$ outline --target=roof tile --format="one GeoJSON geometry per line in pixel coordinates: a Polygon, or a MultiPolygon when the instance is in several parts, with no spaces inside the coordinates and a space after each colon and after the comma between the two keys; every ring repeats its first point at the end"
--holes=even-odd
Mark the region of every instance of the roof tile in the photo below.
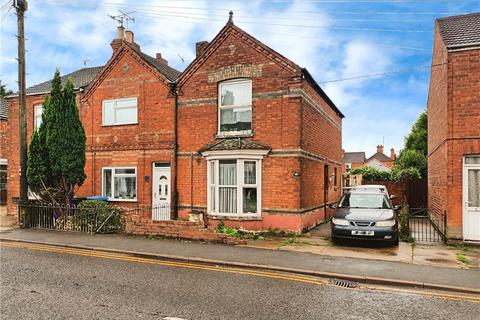
{"type": "Polygon", "coordinates": [[[447,48],[456,48],[474,46],[480,45],[480,13],[475,13],[471,14],[448,17],[437,19],[437,22],[441,36],[447,48]]]}

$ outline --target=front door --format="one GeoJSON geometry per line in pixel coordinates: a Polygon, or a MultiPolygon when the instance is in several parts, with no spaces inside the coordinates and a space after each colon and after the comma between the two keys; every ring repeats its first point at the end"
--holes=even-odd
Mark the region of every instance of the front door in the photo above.
{"type": "Polygon", "coordinates": [[[153,163],[152,203],[152,220],[171,220],[170,209],[171,190],[170,183],[170,164],[166,163],[153,163]]]}
{"type": "Polygon", "coordinates": [[[467,241],[480,241],[480,156],[472,156],[468,157],[465,157],[464,163],[463,184],[463,238],[467,241]]]}

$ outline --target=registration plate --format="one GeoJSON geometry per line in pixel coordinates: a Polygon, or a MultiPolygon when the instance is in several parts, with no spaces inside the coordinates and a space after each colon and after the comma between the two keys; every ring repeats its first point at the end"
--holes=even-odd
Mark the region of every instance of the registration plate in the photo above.
{"type": "Polygon", "coordinates": [[[352,230],[351,233],[352,235],[365,236],[374,236],[374,231],[360,230],[352,230]]]}

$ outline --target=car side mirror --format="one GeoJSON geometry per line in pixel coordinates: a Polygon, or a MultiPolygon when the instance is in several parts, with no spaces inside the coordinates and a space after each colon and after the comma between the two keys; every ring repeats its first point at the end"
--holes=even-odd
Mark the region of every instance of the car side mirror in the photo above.
{"type": "Polygon", "coordinates": [[[337,204],[335,203],[331,203],[333,204],[329,204],[328,207],[331,209],[336,209],[337,208],[337,204]]]}
{"type": "Polygon", "coordinates": [[[390,200],[391,200],[398,198],[394,195],[390,195],[390,200]]]}
{"type": "Polygon", "coordinates": [[[397,211],[401,210],[402,206],[400,205],[396,205],[395,207],[394,205],[394,210],[397,211]]]}

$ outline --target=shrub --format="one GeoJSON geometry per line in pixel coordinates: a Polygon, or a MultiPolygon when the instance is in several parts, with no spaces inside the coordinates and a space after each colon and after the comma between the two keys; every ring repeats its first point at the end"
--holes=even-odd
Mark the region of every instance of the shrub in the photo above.
{"type": "Polygon", "coordinates": [[[106,202],[97,200],[82,200],[77,207],[77,219],[88,225],[88,229],[92,232],[107,233],[118,232],[123,230],[122,212],[119,208],[112,206],[106,202]]]}
{"type": "Polygon", "coordinates": [[[381,171],[375,168],[367,166],[364,166],[359,168],[354,169],[349,173],[356,175],[362,175],[363,179],[369,181],[397,181],[409,179],[421,179],[422,175],[418,169],[413,167],[402,169],[394,168],[390,171],[381,171]]]}

